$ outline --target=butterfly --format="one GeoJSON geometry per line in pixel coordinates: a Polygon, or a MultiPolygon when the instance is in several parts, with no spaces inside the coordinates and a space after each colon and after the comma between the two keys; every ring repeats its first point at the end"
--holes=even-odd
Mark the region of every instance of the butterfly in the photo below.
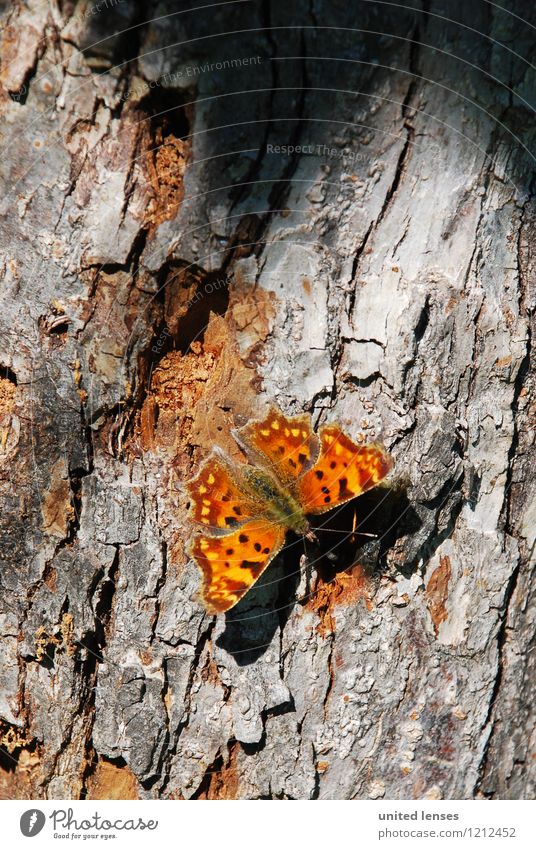
{"type": "Polygon", "coordinates": [[[357,445],[335,424],[324,425],[317,434],[313,432],[310,414],[288,417],[273,405],[265,416],[232,433],[235,439],[245,450],[249,462],[234,462],[218,449],[203,463],[197,476],[185,485],[190,498],[190,518],[198,530],[189,547],[189,552],[200,568],[202,575],[201,598],[208,612],[214,614],[227,612],[247,593],[284,545],[287,531],[291,530],[315,541],[307,516],[323,513],[354,498],[378,484],[392,468],[392,459],[382,446],[373,443],[357,445]]]}

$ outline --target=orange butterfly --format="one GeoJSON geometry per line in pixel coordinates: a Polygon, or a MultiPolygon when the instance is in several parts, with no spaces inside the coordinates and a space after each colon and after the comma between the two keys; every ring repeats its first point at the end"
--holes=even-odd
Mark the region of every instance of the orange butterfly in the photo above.
{"type": "Polygon", "coordinates": [[[392,468],[392,460],[388,453],[378,444],[355,445],[335,424],[322,426],[318,436],[312,431],[310,414],[287,417],[273,406],[263,420],[249,424],[234,433],[237,440],[246,450],[251,463],[235,463],[218,449],[205,462],[196,477],[186,485],[191,499],[190,516],[195,523],[205,526],[193,539],[189,551],[199,566],[203,576],[202,599],[207,611],[214,614],[224,612],[233,607],[253,585],[283,546],[287,529],[315,540],[307,518],[307,514],[320,514],[346,502],[378,484],[392,468]]]}

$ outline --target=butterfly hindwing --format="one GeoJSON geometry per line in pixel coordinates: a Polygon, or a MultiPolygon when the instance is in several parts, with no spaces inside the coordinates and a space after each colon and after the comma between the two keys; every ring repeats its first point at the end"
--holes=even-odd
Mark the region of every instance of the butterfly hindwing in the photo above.
{"type": "Polygon", "coordinates": [[[319,455],[319,439],[311,429],[311,415],[286,416],[273,406],[263,419],[249,424],[237,431],[237,438],[255,458],[259,459],[266,468],[282,483],[293,482],[314,465],[319,455]]]}
{"type": "Polygon", "coordinates": [[[253,585],[283,546],[285,539],[285,528],[262,519],[253,519],[232,533],[219,537],[198,535],[193,542],[189,551],[200,567],[203,577],[202,596],[205,607],[211,613],[222,613],[234,606],[253,585]]]}
{"type": "Polygon", "coordinates": [[[392,467],[392,461],[389,455],[381,446],[374,444],[357,445],[336,425],[326,425],[320,431],[321,452],[319,458],[314,468],[306,472],[298,483],[300,500],[305,512],[313,514],[322,513],[348,501],[375,486],[385,477],[392,467]]]}

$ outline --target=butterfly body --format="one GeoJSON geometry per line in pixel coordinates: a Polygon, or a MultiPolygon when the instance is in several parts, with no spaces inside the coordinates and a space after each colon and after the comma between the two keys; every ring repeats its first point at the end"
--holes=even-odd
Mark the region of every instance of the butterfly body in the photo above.
{"type": "Polygon", "coordinates": [[[318,435],[313,432],[309,415],[287,417],[273,406],[262,421],[251,423],[236,433],[237,441],[245,448],[250,463],[235,463],[218,450],[202,466],[197,476],[187,484],[191,502],[191,519],[200,527],[190,546],[190,552],[200,567],[203,577],[202,599],[208,611],[214,613],[224,612],[234,606],[255,582],[282,547],[288,529],[314,540],[307,515],[322,513],[350,500],[378,483],[390,470],[393,461],[380,445],[355,445],[337,425],[325,425],[318,435]]]}
{"type": "Polygon", "coordinates": [[[281,525],[298,534],[307,535],[311,529],[297,497],[290,488],[286,490],[281,487],[273,476],[263,470],[253,467],[247,467],[244,473],[250,496],[258,503],[264,505],[264,511],[255,518],[267,517],[273,522],[281,525]]]}

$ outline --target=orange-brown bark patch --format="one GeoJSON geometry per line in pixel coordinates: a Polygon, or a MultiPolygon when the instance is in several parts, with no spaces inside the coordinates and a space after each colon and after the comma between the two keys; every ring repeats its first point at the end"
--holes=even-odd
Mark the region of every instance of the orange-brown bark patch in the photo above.
{"type": "Polygon", "coordinates": [[[11,413],[15,406],[15,403],[17,388],[13,382],[8,379],[0,377],[0,419],[3,415],[11,413]]]}
{"type": "Polygon", "coordinates": [[[217,666],[213,658],[209,656],[207,659],[207,662],[201,673],[201,677],[204,682],[208,682],[212,683],[217,686],[221,686],[221,681],[217,666]]]}
{"type": "Polygon", "coordinates": [[[220,766],[219,769],[215,769],[208,775],[208,783],[205,789],[199,794],[198,798],[208,800],[227,800],[239,798],[239,778],[237,766],[237,760],[239,744],[235,742],[230,745],[228,755],[227,761],[220,766]]]}
{"type": "Polygon", "coordinates": [[[451,576],[451,565],[450,558],[446,555],[440,557],[440,561],[438,566],[433,572],[427,585],[425,593],[436,636],[437,636],[440,624],[448,618],[448,613],[446,607],[446,603],[448,596],[448,587],[451,576]]]}
{"type": "Polygon", "coordinates": [[[187,163],[188,147],[187,143],[171,134],[162,139],[161,133],[157,133],[155,149],[149,151],[147,155],[147,165],[150,181],[154,194],[153,199],[149,205],[149,221],[155,227],[164,221],[173,219],[176,215],[184,194],[183,185],[183,177],[187,163]]]}
{"type": "Polygon", "coordinates": [[[56,592],[57,586],[57,571],[51,566],[45,573],[43,577],[44,582],[51,592],[56,592]]]}
{"type": "Polygon", "coordinates": [[[138,423],[139,437],[141,444],[145,450],[154,450],[155,446],[155,432],[158,418],[159,410],[158,404],[156,399],[152,394],[147,398],[140,411],[138,423]]]}
{"type": "Polygon", "coordinates": [[[14,382],[6,378],[0,377],[0,460],[5,461],[17,446],[19,440],[20,428],[20,422],[17,416],[12,413],[16,405],[17,388],[14,382]]]}
{"type": "Polygon", "coordinates": [[[44,494],[42,505],[43,527],[50,534],[62,538],[66,536],[70,523],[75,519],[75,513],[71,498],[71,491],[65,459],[61,458],[54,465],[50,472],[50,480],[48,488],[44,494]]]}
{"type": "Polygon", "coordinates": [[[87,798],[94,800],[133,800],[139,798],[139,785],[135,776],[127,765],[119,766],[104,759],[99,759],[93,772],[88,779],[87,788],[87,798]]]}
{"type": "Polygon", "coordinates": [[[30,751],[23,749],[15,760],[4,756],[0,765],[0,800],[25,799],[35,800],[45,798],[42,786],[41,760],[39,754],[35,751],[30,751]]]}
{"type": "Polygon", "coordinates": [[[212,313],[203,342],[193,342],[186,354],[174,350],[165,355],[152,373],[151,384],[136,424],[136,437],[142,450],[162,449],[171,456],[181,453],[185,456],[188,448],[198,447],[203,454],[209,453],[215,445],[230,449],[236,448],[229,429],[236,423],[235,418],[246,417],[254,409],[255,395],[251,385],[253,374],[244,365],[237,350],[233,335],[224,319],[212,313]]]}
{"type": "Polygon", "coordinates": [[[315,611],[318,615],[320,620],[317,626],[318,633],[325,638],[335,632],[335,624],[334,609],[340,605],[351,605],[356,604],[362,599],[365,603],[366,608],[370,611],[374,605],[368,591],[369,579],[363,567],[358,563],[349,569],[334,576],[331,580],[325,581],[319,576],[314,590],[305,606],[309,610],[315,611]]]}

